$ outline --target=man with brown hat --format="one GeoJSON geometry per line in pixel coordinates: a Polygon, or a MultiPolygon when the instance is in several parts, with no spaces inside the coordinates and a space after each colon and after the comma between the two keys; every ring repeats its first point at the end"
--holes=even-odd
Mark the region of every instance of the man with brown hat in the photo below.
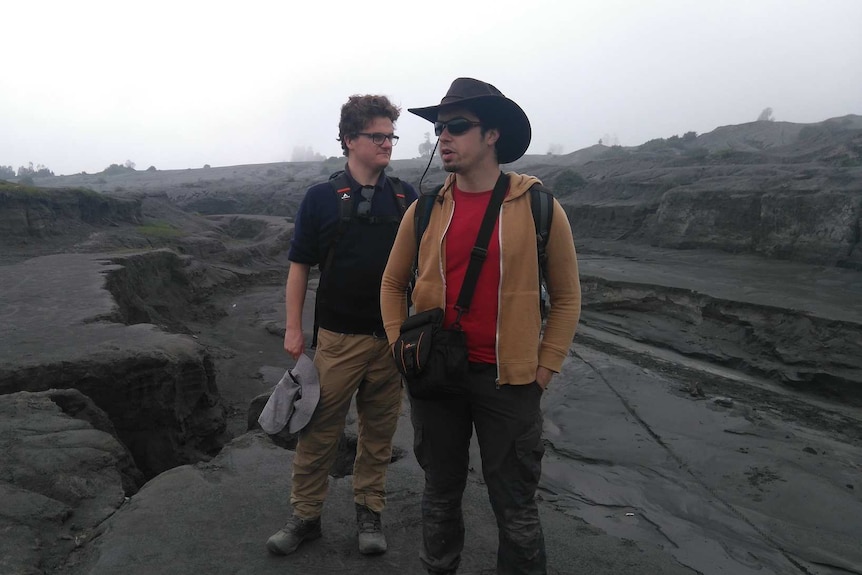
{"type": "MultiPolygon", "coordinates": [[[[420,557],[429,574],[456,573],[465,538],[461,501],[468,476],[470,439],[475,426],[481,454],[483,475],[499,530],[497,574],[545,574],[546,554],[535,494],[541,473],[543,416],[540,407],[542,393],[567,356],[580,314],[580,289],[575,249],[567,214],[554,198],[547,247],[546,279],[551,306],[542,334],[537,230],[531,209],[531,187],[541,183],[534,177],[500,170],[500,164],[514,162],[526,152],[531,138],[530,122],[522,109],[492,85],[470,78],[457,78],[439,105],[408,110],[434,124],[444,169],[450,173],[433,204],[418,250],[418,267],[412,298],[416,314],[442,305],[445,313],[443,328],[460,327],[466,334],[469,368],[466,376],[448,385],[454,390],[445,397],[424,399],[411,396],[411,414],[415,435],[415,454],[426,475],[422,504],[423,540],[420,557]],[[503,198],[499,210],[489,212],[494,226],[469,306],[459,305],[459,294],[482,220],[494,194],[503,198]]],[[[418,201],[405,213],[383,277],[381,288],[381,309],[389,343],[394,345],[406,316],[406,289],[412,276],[417,244],[414,215],[418,201]]]]}

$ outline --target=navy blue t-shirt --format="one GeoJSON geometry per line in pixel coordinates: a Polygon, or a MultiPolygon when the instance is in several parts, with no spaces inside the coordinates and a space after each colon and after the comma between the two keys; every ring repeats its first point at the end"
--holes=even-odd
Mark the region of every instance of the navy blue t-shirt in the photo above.
{"type": "MultiPolygon", "coordinates": [[[[369,210],[361,205],[369,200],[364,199],[362,188],[345,169],[350,186],[349,194],[337,194],[330,182],[316,184],[308,189],[297,214],[289,256],[290,261],[323,268],[330,245],[337,233],[340,216],[340,201],[351,201],[352,217],[338,241],[329,268],[322,270],[317,296],[318,303],[317,318],[319,326],[335,332],[364,334],[383,333],[379,300],[381,279],[398,229],[401,214],[391,181],[383,173],[374,188],[369,210]]],[[[406,206],[415,201],[417,194],[412,186],[402,181],[406,206]]]]}

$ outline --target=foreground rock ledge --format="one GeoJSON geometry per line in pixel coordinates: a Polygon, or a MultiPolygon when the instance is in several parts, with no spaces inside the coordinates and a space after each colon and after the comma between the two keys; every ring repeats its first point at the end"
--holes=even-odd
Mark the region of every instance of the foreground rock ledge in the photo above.
{"type": "MultiPolygon", "coordinates": [[[[0,275],[0,305],[4,328],[0,333],[0,394],[56,388],[75,388],[91,398],[111,419],[119,437],[132,452],[139,468],[149,477],[174,466],[200,460],[221,447],[226,415],[216,388],[213,364],[207,352],[190,337],[167,333],[150,324],[124,325],[113,321],[120,316],[114,298],[105,288],[107,273],[117,273],[123,266],[109,263],[104,255],[62,254],[35,258],[16,265],[4,266],[0,275]]],[[[146,258],[147,254],[124,256],[146,258]]],[[[123,258],[113,256],[111,260],[122,262],[123,258]]]]}
{"type": "Polygon", "coordinates": [[[106,416],[87,398],[75,390],[52,390],[38,394],[23,392],[0,396],[0,512],[0,574],[23,574],[52,572],[76,546],[83,544],[96,526],[123,504],[127,487],[142,479],[127,450],[112,433],[106,416]]]}
{"type": "MultiPolygon", "coordinates": [[[[128,575],[222,573],[253,573],[259,575],[293,573],[315,574],[350,573],[403,575],[424,573],[418,558],[418,544],[421,539],[420,506],[423,478],[413,457],[406,457],[390,466],[387,479],[389,502],[383,518],[390,551],[376,558],[358,554],[351,478],[330,479],[330,493],[323,513],[323,538],[303,546],[291,557],[270,556],[264,546],[266,540],[289,516],[289,493],[293,452],[276,447],[261,431],[238,437],[210,462],[177,467],[154,478],[104,524],[92,543],[79,549],[66,568],[66,573],[100,575],[121,573],[128,575]]],[[[586,573],[607,575],[631,572],[679,575],[694,573],[654,547],[611,537],[543,504],[541,509],[552,574],[586,573]]],[[[468,540],[459,574],[494,573],[497,532],[483,486],[476,479],[469,481],[464,501],[468,540]]],[[[401,421],[402,429],[410,423],[401,421]]]]}

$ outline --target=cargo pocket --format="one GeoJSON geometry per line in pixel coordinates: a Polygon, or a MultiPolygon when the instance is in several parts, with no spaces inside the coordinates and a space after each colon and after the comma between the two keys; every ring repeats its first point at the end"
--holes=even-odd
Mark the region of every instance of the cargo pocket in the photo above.
{"type": "Polygon", "coordinates": [[[417,461],[422,469],[425,471],[428,448],[424,439],[424,430],[421,424],[418,424],[414,419],[413,423],[414,431],[413,450],[417,461]]]}
{"type": "Polygon", "coordinates": [[[541,474],[541,463],[545,450],[542,435],[543,418],[540,411],[533,424],[520,436],[515,441],[515,453],[518,460],[519,470],[523,481],[534,485],[538,484],[541,474]]]}

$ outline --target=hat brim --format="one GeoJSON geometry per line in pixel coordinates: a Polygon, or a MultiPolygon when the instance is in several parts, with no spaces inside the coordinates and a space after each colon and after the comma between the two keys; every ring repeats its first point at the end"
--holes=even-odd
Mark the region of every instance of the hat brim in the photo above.
{"type": "Polygon", "coordinates": [[[505,97],[493,96],[481,96],[472,98],[465,98],[455,102],[419,108],[408,108],[408,111],[432,123],[437,121],[439,112],[455,108],[477,108],[488,111],[500,120],[501,137],[497,144],[498,161],[502,164],[511,163],[523,156],[529,146],[531,139],[531,125],[524,111],[513,101],[505,97]]]}
{"type": "Polygon", "coordinates": [[[288,421],[288,431],[293,434],[297,433],[309,423],[319,401],[320,391],[318,372],[312,360],[307,355],[302,354],[297,361],[296,366],[290,371],[299,383],[301,388],[300,397],[295,400],[293,412],[288,421]]]}

